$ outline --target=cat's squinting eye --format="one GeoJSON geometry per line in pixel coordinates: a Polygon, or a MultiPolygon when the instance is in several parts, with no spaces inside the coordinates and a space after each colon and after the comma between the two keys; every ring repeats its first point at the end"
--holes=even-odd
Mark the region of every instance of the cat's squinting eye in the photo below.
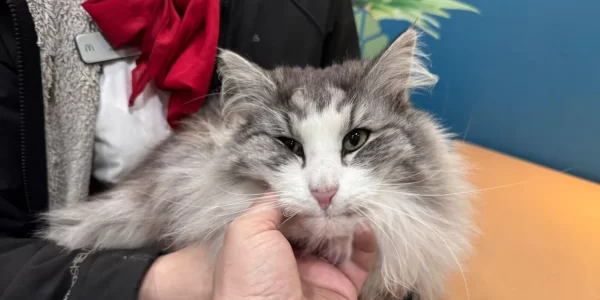
{"type": "Polygon", "coordinates": [[[343,140],[343,152],[348,153],[355,151],[361,147],[365,144],[369,136],[369,131],[365,129],[354,129],[345,136],[343,140]]]}
{"type": "Polygon", "coordinates": [[[277,138],[289,149],[295,154],[301,157],[304,157],[304,154],[302,144],[290,138],[282,137],[277,138]]]}

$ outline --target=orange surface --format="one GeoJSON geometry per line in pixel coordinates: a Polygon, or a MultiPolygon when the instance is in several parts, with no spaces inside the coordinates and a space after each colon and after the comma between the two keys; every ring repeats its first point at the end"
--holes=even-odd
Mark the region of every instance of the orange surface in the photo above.
{"type": "MultiPolygon", "coordinates": [[[[510,300],[514,299],[541,300],[567,299],[574,300],[600,299],[600,185],[470,144],[463,143],[458,147],[471,165],[470,180],[480,191],[475,200],[475,207],[478,213],[476,218],[481,234],[474,242],[476,252],[468,261],[464,271],[471,300],[510,300]]],[[[469,300],[462,277],[457,273],[449,282],[449,292],[446,300],[469,300]]]]}

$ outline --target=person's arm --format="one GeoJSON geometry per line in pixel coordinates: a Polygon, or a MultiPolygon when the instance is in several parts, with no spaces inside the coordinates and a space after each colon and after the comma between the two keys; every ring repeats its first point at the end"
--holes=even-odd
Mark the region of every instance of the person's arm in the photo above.
{"type": "Polygon", "coordinates": [[[359,42],[352,4],[352,0],[336,0],[332,2],[333,7],[330,11],[334,14],[327,32],[323,53],[323,58],[322,65],[323,67],[349,59],[360,59],[360,51],[359,42]]]}
{"type": "Polygon", "coordinates": [[[2,237],[0,241],[0,264],[2,268],[0,275],[0,299],[34,299],[38,300],[91,299],[113,299],[134,300],[138,299],[138,290],[148,269],[158,254],[157,250],[147,249],[102,251],[93,253],[83,250],[67,253],[60,247],[42,240],[2,237]]]}

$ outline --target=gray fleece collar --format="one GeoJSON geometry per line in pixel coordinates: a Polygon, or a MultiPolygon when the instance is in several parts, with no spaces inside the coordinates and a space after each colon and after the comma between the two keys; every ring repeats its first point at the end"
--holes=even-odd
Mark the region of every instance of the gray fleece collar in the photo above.
{"type": "Polygon", "coordinates": [[[82,0],[26,0],[35,24],[40,49],[46,128],[46,142],[48,169],[50,207],[54,208],[84,200],[88,194],[93,152],[95,126],[100,92],[99,91],[100,65],[85,65],[81,60],[76,49],[75,36],[97,30],[87,14],[81,7],[82,0]]]}

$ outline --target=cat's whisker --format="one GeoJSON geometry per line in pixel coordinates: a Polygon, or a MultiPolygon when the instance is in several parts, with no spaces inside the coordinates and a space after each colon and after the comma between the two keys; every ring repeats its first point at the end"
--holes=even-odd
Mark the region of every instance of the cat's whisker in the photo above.
{"type": "Polygon", "coordinates": [[[234,220],[230,220],[226,222],[217,226],[207,233],[203,239],[201,240],[200,245],[203,245],[208,238],[215,232],[222,227],[227,225],[234,220]]]}
{"type": "MultiPolygon", "coordinates": [[[[198,216],[199,217],[204,216],[211,212],[215,210],[226,208],[233,206],[242,206],[246,209],[255,202],[261,200],[259,199],[266,200],[276,200],[278,196],[272,196],[270,197],[257,197],[253,199],[250,199],[238,201],[230,203],[222,204],[213,204],[208,207],[206,211],[198,216]]],[[[218,216],[220,215],[216,215],[214,216],[218,216]]]]}
{"type": "Polygon", "coordinates": [[[204,208],[207,206],[201,206],[184,203],[179,202],[170,200],[156,196],[149,193],[138,190],[134,190],[132,189],[131,191],[136,193],[148,196],[154,199],[179,205],[187,207],[196,208],[204,208]]]}
{"type": "MultiPolygon", "coordinates": [[[[433,170],[427,169],[422,169],[417,172],[411,174],[407,176],[401,176],[401,180],[405,180],[416,177],[424,173],[430,172],[433,170]]],[[[435,172],[448,173],[454,173],[458,174],[462,173],[461,171],[449,170],[438,170],[435,172]]],[[[382,182],[385,183],[387,182],[382,182]]]]}
{"type": "MultiPolygon", "coordinates": [[[[265,210],[282,207],[282,205],[278,203],[262,203],[264,204],[259,204],[254,207],[259,208],[264,208],[265,210]]],[[[233,212],[229,212],[225,214],[217,214],[213,216],[218,217],[228,216],[236,214],[240,214],[248,210],[249,206],[241,210],[233,212]]]]}
{"type": "Polygon", "coordinates": [[[280,193],[275,193],[272,195],[267,195],[243,200],[231,203],[223,204],[216,204],[209,208],[203,213],[198,216],[203,216],[216,209],[217,209],[230,206],[246,204],[248,206],[244,209],[246,209],[254,202],[261,199],[264,200],[277,200],[289,194],[288,192],[278,192],[280,193]]]}
{"type": "MultiPolygon", "coordinates": [[[[436,172],[430,176],[425,178],[421,180],[410,182],[392,183],[388,183],[378,184],[375,186],[402,186],[411,185],[419,183],[424,182],[433,178],[434,177],[439,175],[443,173],[453,173],[451,172],[440,171],[442,170],[436,172]]],[[[405,179],[407,178],[402,178],[405,179]]]]}
{"type": "Polygon", "coordinates": [[[185,105],[201,99],[205,98],[207,99],[212,96],[220,95],[220,93],[218,92],[216,93],[211,93],[201,96],[191,99],[188,101],[183,104],[185,105]]]}
{"type": "MultiPolygon", "coordinates": [[[[244,208],[236,212],[232,212],[224,215],[212,215],[217,217],[220,216],[225,216],[245,211],[256,201],[261,201],[258,199],[267,200],[275,200],[279,198],[276,195],[271,197],[259,197],[252,199],[236,202],[224,204],[215,204],[208,208],[205,212],[201,213],[198,217],[202,217],[215,210],[224,208],[232,206],[243,206],[244,208]]],[[[277,203],[264,203],[256,205],[259,207],[266,205],[266,204],[281,205],[277,203]]]]}
{"type": "Polygon", "coordinates": [[[387,193],[399,194],[408,196],[427,197],[441,197],[457,195],[471,194],[475,194],[480,192],[500,189],[507,188],[511,187],[526,184],[531,182],[529,181],[522,181],[520,182],[492,187],[473,190],[454,193],[442,194],[423,194],[403,192],[399,191],[385,190],[373,190],[374,192],[387,193]]]}
{"type": "Polygon", "coordinates": [[[474,107],[472,112],[470,116],[469,117],[468,123],[466,127],[465,131],[462,138],[463,141],[466,141],[467,135],[469,132],[471,125],[472,119],[474,112],[474,107]]]}
{"type": "MultiPolygon", "coordinates": [[[[387,210],[402,214],[406,214],[407,213],[396,208],[374,201],[367,199],[365,199],[365,203],[366,202],[370,205],[378,206],[387,210]]],[[[420,210],[419,213],[431,219],[442,224],[448,224],[450,221],[440,216],[435,216],[430,214],[428,211],[424,210],[420,210]]]]}
{"type": "Polygon", "coordinates": [[[219,186],[217,186],[217,188],[226,193],[231,195],[240,196],[252,196],[271,195],[280,195],[285,193],[283,192],[275,192],[271,191],[264,193],[241,193],[231,192],[226,190],[219,186]]]}
{"type": "MultiPolygon", "coordinates": [[[[207,208],[207,205],[201,206],[175,201],[170,200],[165,198],[159,197],[143,191],[137,190],[131,190],[131,191],[151,197],[158,200],[175,204],[182,206],[194,208],[207,208]]],[[[227,206],[237,205],[247,203],[251,203],[261,198],[266,200],[275,199],[280,195],[270,195],[272,196],[258,197],[251,199],[246,199],[236,202],[229,203],[225,204],[220,204],[216,206],[209,208],[209,209],[222,207],[227,206]]]]}
{"type": "MultiPolygon", "coordinates": [[[[271,199],[284,196],[290,194],[287,192],[271,192],[259,194],[260,193],[254,194],[250,193],[248,194],[229,192],[219,187],[218,188],[224,192],[229,194],[229,195],[241,197],[248,196],[255,196],[251,198],[245,198],[240,200],[233,203],[232,204],[248,202],[254,202],[254,201],[262,198],[267,199],[271,199]]],[[[211,200],[215,198],[220,198],[223,196],[217,194],[207,200],[211,200]]]]}
{"type": "Polygon", "coordinates": [[[285,220],[279,225],[277,229],[279,230],[282,226],[296,216],[300,213],[300,211],[296,211],[298,212],[293,213],[285,220]]]}
{"type": "MultiPolygon", "coordinates": [[[[439,170],[423,169],[415,173],[413,173],[407,176],[398,176],[403,180],[409,179],[411,178],[416,177],[424,173],[427,173],[432,172],[436,174],[462,174],[465,172],[458,170],[439,170]]],[[[384,181],[381,183],[395,183],[392,181],[384,181]]]]}
{"type": "Polygon", "coordinates": [[[230,114],[234,113],[239,114],[240,110],[246,110],[251,111],[250,109],[244,108],[244,106],[258,108],[272,116],[278,116],[278,113],[272,108],[267,106],[260,101],[246,101],[242,104],[237,104],[235,99],[229,99],[227,104],[223,108],[223,119],[228,119],[230,114]],[[231,109],[235,106],[235,110],[231,109]]]}

